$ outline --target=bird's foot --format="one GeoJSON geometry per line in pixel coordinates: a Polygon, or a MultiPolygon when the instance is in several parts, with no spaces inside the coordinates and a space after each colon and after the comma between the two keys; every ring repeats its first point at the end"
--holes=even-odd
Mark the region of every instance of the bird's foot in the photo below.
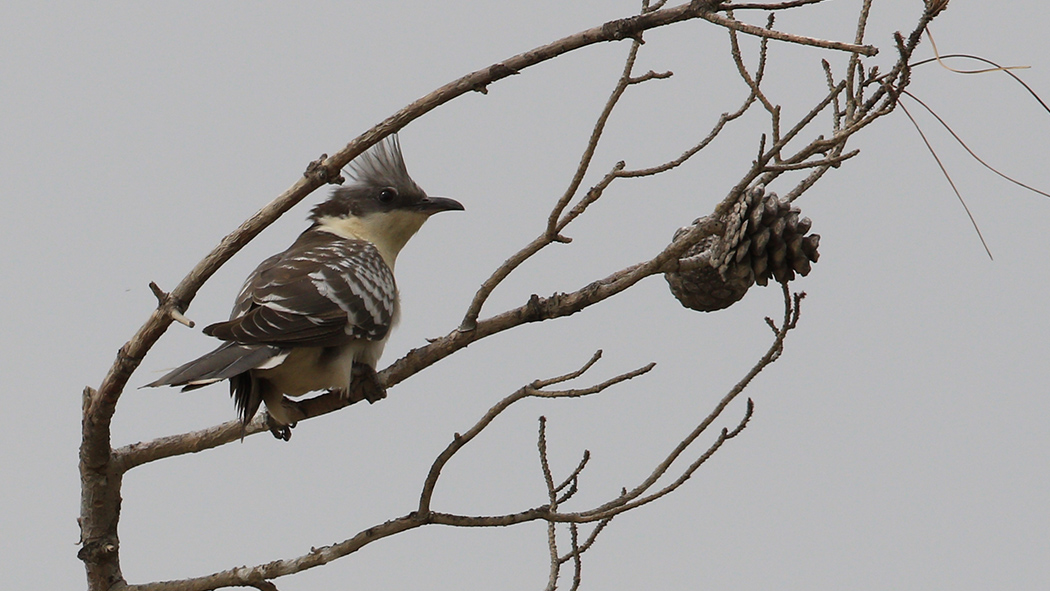
{"type": "Polygon", "coordinates": [[[296,425],[296,423],[286,424],[288,425],[281,424],[275,421],[271,415],[267,414],[266,421],[271,434],[277,439],[285,441],[289,441],[291,437],[291,431],[296,425]]]}
{"type": "Polygon", "coordinates": [[[346,393],[348,400],[352,403],[367,400],[370,404],[378,401],[386,397],[386,389],[379,381],[378,375],[373,367],[369,365],[360,363],[353,366],[351,382],[346,393]]]}
{"type": "Polygon", "coordinates": [[[299,407],[298,403],[283,396],[278,410],[276,414],[280,415],[279,419],[275,416],[273,409],[267,408],[266,421],[267,426],[275,438],[285,441],[289,441],[291,437],[291,431],[297,424],[298,420],[302,419],[305,415],[299,407]]]}

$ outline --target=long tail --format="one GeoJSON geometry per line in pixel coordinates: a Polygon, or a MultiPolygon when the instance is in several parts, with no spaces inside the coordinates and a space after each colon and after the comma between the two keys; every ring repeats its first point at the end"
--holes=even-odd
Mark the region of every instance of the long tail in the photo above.
{"type": "Polygon", "coordinates": [[[182,391],[192,390],[221,380],[233,378],[250,370],[278,364],[286,353],[276,347],[265,345],[244,345],[228,341],[216,349],[171,371],[157,380],[146,385],[147,387],[170,386],[182,386],[182,391]]]}

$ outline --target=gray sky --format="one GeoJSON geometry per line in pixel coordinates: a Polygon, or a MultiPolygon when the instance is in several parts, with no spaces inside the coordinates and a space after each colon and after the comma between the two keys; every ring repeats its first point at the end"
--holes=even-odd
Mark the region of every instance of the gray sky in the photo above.
{"type": "MultiPolygon", "coordinates": [[[[798,202],[823,239],[813,274],[793,285],[809,294],[784,356],[747,390],[757,405],[752,423],[673,497],[616,519],[584,559],[584,588],[887,589],[1033,589],[1050,587],[1050,412],[1047,313],[1050,200],[1024,191],[978,166],[915,103],[908,103],[944,159],[996,257],[989,262],[961,207],[903,113],[895,113],[856,139],[862,155],[832,173],[798,202]]],[[[85,580],[78,549],[80,391],[98,383],[118,350],[155,306],[148,282],[170,289],[223,235],[294,182],[310,159],[336,150],[380,119],[445,82],[524,50],[637,10],[634,2],[565,3],[173,3],[73,4],[9,2],[0,7],[0,157],[3,359],[0,374],[10,424],[0,432],[0,570],[11,589],[80,588],[85,580]]],[[[120,532],[122,570],[130,582],[178,578],[298,555],[412,510],[428,466],[454,432],[467,429],[491,404],[530,380],[573,371],[601,347],[606,357],[578,384],[589,384],[655,360],[653,373],[588,400],[523,402],[447,466],[433,508],[469,514],[512,512],[545,502],[535,447],[537,415],[545,415],[555,478],[573,468],[584,448],[594,455],[571,511],[602,502],[636,483],[758,359],[771,339],[762,317],[781,315],[779,290],[755,288],[730,310],[706,315],[681,309],[658,277],[573,318],[522,328],[477,344],[398,386],[379,405],[355,407],[300,425],[288,445],[261,434],[219,449],[137,468],[125,477],[120,532]]],[[[400,133],[409,171],[428,192],[462,200],[467,211],[433,218],[398,259],[404,316],[381,365],[455,327],[476,287],[510,254],[535,236],[569,177],[628,48],[623,42],[588,48],[444,105],[400,133]]],[[[531,293],[565,292],[657,252],[679,226],[708,211],[750,164],[764,120],[755,115],[681,169],[660,179],[619,183],[569,231],[573,244],[552,247],[511,277],[489,300],[485,316],[523,303],[531,293]]],[[[745,88],[731,70],[725,31],[701,21],[647,34],[637,70],[674,70],[675,77],[634,88],[612,119],[589,182],[622,158],[635,168],[673,158],[743,99],[745,88]]],[[[327,588],[543,588],[547,573],[543,524],[494,530],[421,529],[379,542],[351,557],[277,583],[282,591],[327,588]]],[[[1045,191],[1050,115],[1003,74],[955,75],[931,65],[917,69],[911,90],[935,108],[989,163],[1045,191]]],[[[113,435],[117,445],[212,425],[235,417],[224,385],[190,393],[134,389],[213,345],[201,332],[175,325],[146,359],[118,406],[113,435]]],[[[938,47],[1032,68],[1017,73],[1050,99],[1043,2],[1017,1],[1006,11],[958,1],[935,23],[938,47]]],[[[258,261],[293,241],[319,191],[252,242],[205,286],[187,313],[201,326],[225,317],[240,282],[258,261]]],[[[796,117],[821,90],[820,51],[772,44],[769,93],[796,117]]],[[[840,0],[778,20],[783,30],[850,41],[857,2],[840,0]]],[[[876,1],[868,39],[888,50],[869,63],[891,64],[889,34],[911,26],[920,2],[876,1]]],[[[744,408],[739,400],[718,426],[733,424],[744,408]]]]}

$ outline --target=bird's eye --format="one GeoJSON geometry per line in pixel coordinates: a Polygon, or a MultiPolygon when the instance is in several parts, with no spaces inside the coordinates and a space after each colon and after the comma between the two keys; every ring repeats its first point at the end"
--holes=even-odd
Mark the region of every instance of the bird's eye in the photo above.
{"type": "Polygon", "coordinates": [[[381,190],[378,196],[378,200],[382,203],[389,203],[393,201],[397,196],[397,191],[393,188],[388,187],[381,190]]]}

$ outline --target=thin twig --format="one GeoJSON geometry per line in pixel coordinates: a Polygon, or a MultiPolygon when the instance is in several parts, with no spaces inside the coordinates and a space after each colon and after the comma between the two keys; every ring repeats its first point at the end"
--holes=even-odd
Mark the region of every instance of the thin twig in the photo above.
{"type": "Polygon", "coordinates": [[[813,161],[809,161],[793,164],[770,164],[765,166],[763,170],[770,171],[782,171],[801,170],[818,167],[827,166],[835,166],[855,156],[860,152],[857,148],[850,152],[832,157],[828,157],[813,161]]]}
{"type": "Polygon", "coordinates": [[[788,1],[768,4],[758,3],[742,3],[738,4],[729,2],[722,4],[717,8],[721,11],[734,10],[746,10],[750,9],[765,10],[782,10],[824,2],[826,0],[792,0],[788,1]]]}
{"type": "Polygon", "coordinates": [[[559,390],[542,390],[532,387],[531,384],[524,389],[527,396],[543,398],[573,398],[585,396],[601,392],[611,386],[634,378],[644,374],[650,371],[655,367],[656,363],[650,363],[642,367],[626,373],[616,376],[598,384],[587,388],[559,390]]]}
{"type": "MultiPolygon", "coordinates": [[[[547,455],[546,432],[546,417],[540,416],[539,421],[538,450],[542,472],[548,495],[548,505],[554,512],[557,507],[557,494],[555,489],[547,455]]],[[[547,526],[548,548],[550,559],[550,566],[547,590],[552,591],[556,589],[560,568],[560,563],[558,559],[557,537],[556,524],[548,521],[547,526]]]]}
{"type": "Polygon", "coordinates": [[[582,578],[582,563],[581,552],[578,540],[578,525],[575,523],[569,523],[570,534],[571,554],[574,566],[573,573],[573,583],[570,591],[578,591],[582,578]]]}
{"type": "MultiPolygon", "coordinates": [[[[768,112],[773,113],[777,110],[762,91],[760,87],[757,77],[753,78],[748,71],[741,54],[737,33],[734,29],[728,29],[731,46],[731,54],[740,76],[750,88],[753,95],[758,98],[768,112]]],[[[760,51],[760,55],[765,52],[760,51]]]]}
{"type": "Polygon", "coordinates": [[[718,135],[727,124],[743,115],[755,100],[756,96],[753,91],[737,111],[730,113],[723,113],[707,136],[698,143],[688,149],[678,157],[662,164],[647,168],[631,170],[621,170],[617,173],[617,177],[626,178],[650,176],[665,172],[677,167],[708,146],[718,135]]]}
{"type": "Polygon", "coordinates": [[[776,40],[802,45],[861,54],[870,57],[878,54],[878,49],[873,46],[820,39],[786,33],[780,31],[767,29],[727,18],[712,12],[700,13],[700,18],[721,26],[758,37],[765,37],[776,40]]]}
{"type": "MultiPolygon", "coordinates": [[[[585,450],[580,462],[577,466],[566,478],[562,483],[555,487],[555,492],[559,492],[561,491],[571,484],[575,486],[579,476],[582,471],[586,466],[590,458],[590,452],[585,450]]],[[[564,498],[559,502],[564,502],[564,498]]]]}
{"type": "Polygon", "coordinates": [[[599,348],[591,358],[591,359],[580,368],[572,372],[557,377],[546,379],[536,380],[529,385],[536,389],[540,389],[552,385],[572,380],[580,376],[592,367],[601,358],[603,351],[599,348]]]}
{"type": "MultiPolygon", "coordinates": [[[[857,72],[861,68],[859,54],[852,54],[848,63],[845,81],[846,95],[846,118],[852,120],[855,116],[855,111],[858,105],[860,98],[861,86],[857,84],[856,77],[857,72]]],[[[862,42],[870,12],[871,4],[872,0],[864,0],[858,18],[858,22],[855,37],[855,42],[860,43],[862,42]]]]}
{"type": "MultiPolygon", "coordinates": [[[[609,516],[599,521],[592,531],[588,538],[579,548],[578,554],[582,554],[591,548],[597,537],[612,520],[615,516],[609,516]]],[[[563,562],[568,560],[571,557],[567,555],[560,558],[563,562]]]]}
{"type": "MultiPolygon", "coordinates": [[[[841,127],[841,125],[843,114],[840,107],[839,98],[837,92],[833,100],[833,130],[837,132],[841,127]]],[[[832,73],[830,63],[825,59],[820,60],[824,69],[829,90],[834,90],[835,86],[834,77],[832,73]]]]}

